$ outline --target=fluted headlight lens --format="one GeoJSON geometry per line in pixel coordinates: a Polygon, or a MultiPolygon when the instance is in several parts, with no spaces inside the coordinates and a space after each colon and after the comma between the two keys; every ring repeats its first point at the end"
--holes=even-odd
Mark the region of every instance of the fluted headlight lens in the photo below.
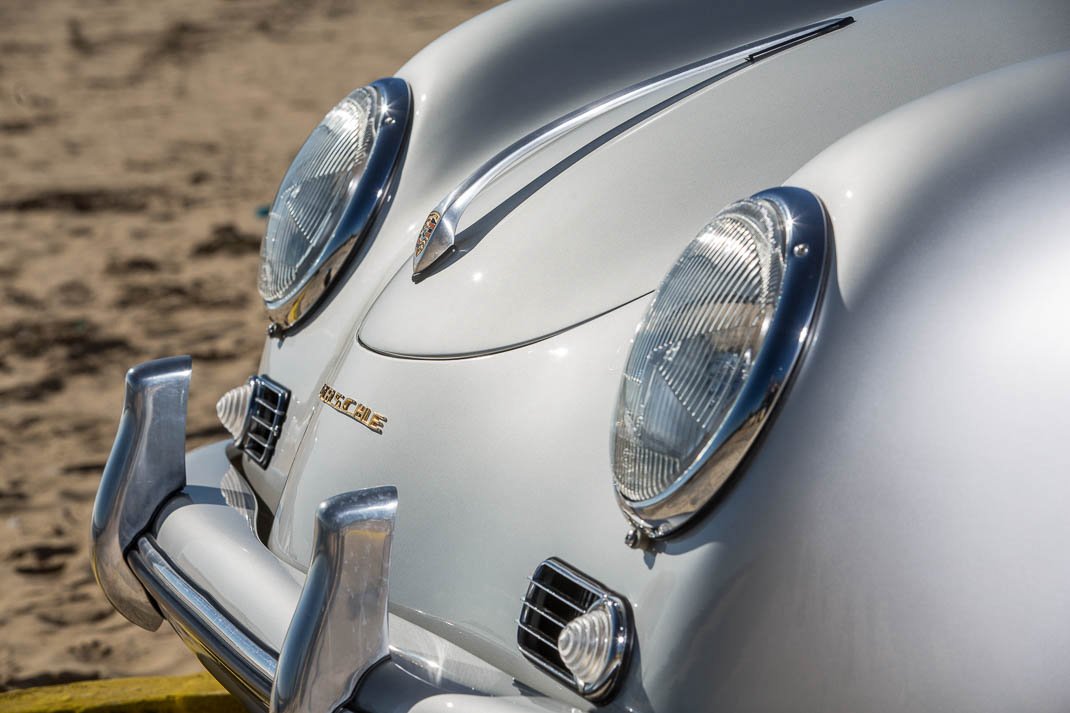
{"type": "Polygon", "coordinates": [[[303,145],[283,178],[271,209],[261,249],[261,266],[258,286],[273,321],[285,327],[294,324],[328,286],[346,256],[367,228],[382,200],[400,150],[409,108],[408,88],[401,79],[387,79],[352,92],[328,112],[303,145]]]}
{"type": "Polygon", "coordinates": [[[274,301],[287,296],[315,256],[315,248],[323,243],[337,225],[349,196],[363,172],[375,132],[372,118],[375,112],[376,97],[369,88],[361,88],[346,97],[327,114],[302,147],[285,175],[270,212],[266,235],[262,245],[262,258],[259,287],[265,301],[274,301]]]}
{"type": "Polygon", "coordinates": [[[785,196],[811,210],[804,219],[814,224],[809,232],[775,191],[732,204],[716,216],[689,245],[661,283],[636,334],[624,372],[618,401],[612,454],[616,487],[623,504],[656,534],[666,534],[707,501],[731,473],[747,449],[798,356],[819,295],[825,252],[824,216],[819,203],[807,192],[786,190],[785,196]],[[783,310],[788,297],[797,303],[783,310]]]}

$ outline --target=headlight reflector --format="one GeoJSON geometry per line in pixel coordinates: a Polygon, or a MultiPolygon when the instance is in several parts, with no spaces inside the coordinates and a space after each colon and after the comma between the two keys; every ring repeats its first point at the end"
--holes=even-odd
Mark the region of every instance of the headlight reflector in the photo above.
{"type": "Polygon", "coordinates": [[[293,326],[315,303],[337,275],[338,269],[364,236],[383,201],[401,151],[410,109],[409,88],[402,79],[390,78],[356,90],[339,102],[311,133],[284,176],[271,209],[261,252],[261,265],[258,286],[273,322],[283,328],[293,326]]]}
{"type": "Polygon", "coordinates": [[[823,208],[814,195],[800,189],[781,188],[729,205],[689,245],[661,283],[636,334],[621,382],[612,451],[616,492],[625,512],[652,537],[668,534],[701,508],[730,476],[760,429],[803,349],[821,292],[827,253],[827,230],[823,208]]]}

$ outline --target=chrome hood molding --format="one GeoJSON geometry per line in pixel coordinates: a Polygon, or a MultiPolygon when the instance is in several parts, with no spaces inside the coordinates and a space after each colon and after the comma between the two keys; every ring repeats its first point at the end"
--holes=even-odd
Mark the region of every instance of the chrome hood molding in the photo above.
{"type": "Polygon", "coordinates": [[[853,19],[848,17],[829,20],[766,38],[677,68],[623,89],[579,108],[521,138],[494,156],[448,195],[432,210],[417,236],[413,259],[413,275],[420,276],[457,247],[458,231],[463,214],[481,192],[497,179],[545,147],[582,126],[619,108],[657,92],[691,80],[703,80],[669,97],[635,119],[611,130],[594,140],[596,145],[608,140],[640,120],[668,107],[710,83],[726,77],[752,63],[851,23],[853,19]]]}

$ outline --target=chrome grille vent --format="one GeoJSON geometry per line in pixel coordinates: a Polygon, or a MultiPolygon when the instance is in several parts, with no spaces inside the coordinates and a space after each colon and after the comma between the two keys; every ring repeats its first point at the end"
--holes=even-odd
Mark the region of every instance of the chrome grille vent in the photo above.
{"type": "Polygon", "coordinates": [[[601,681],[596,687],[579,682],[564,663],[558,649],[558,637],[568,623],[602,603],[611,602],[623,612],[625,608],[621,598],[558,559],[549,559],[541,563],[530,578],[518,621],[517,643],[522,653],[539,668],[589,698],[602,699],[611,691],[614,680],[601,681]]]}
{"type": "Polygon", "coordinates": [[[264,375],[251,377],[252,393],[239,447],[247,456],[261,467],[266,468],[272,458],[286,413],[290,395],[289,390],[264,375]]]}

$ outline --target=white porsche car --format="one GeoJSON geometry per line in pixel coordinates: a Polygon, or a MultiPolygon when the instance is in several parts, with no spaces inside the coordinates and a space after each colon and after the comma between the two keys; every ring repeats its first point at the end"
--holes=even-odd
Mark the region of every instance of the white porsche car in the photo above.
{"type": "Polygon", "coordinates": [[[184,427],[191,359],[173,356],[130,369],[124,411],[93,511],[92,552],[97,579],[116,609],[145,629],[169,622],[209,670],[252,709],[284,713],[416,713],[792,711],[1064,711],[1070,708],[1070,561],[1070,451],[1063,443],[1070,418],[1070,4],[1065,0],[894,0],[860,6],[847,0],[512,0],[445,35],[396,72],[341,99],[311,134],[282,180],[265,233],[259,284],[269,328],[258,373],[219,400],[219,416],[234,438],[186,453],[184,427]]]}

